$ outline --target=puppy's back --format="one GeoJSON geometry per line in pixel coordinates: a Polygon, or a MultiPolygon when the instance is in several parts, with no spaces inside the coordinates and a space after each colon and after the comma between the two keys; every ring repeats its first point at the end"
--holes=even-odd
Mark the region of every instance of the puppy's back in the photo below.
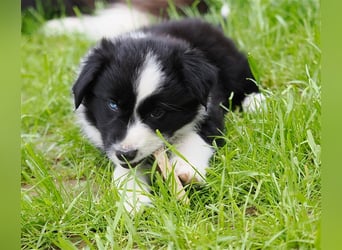
{"type": "Polygon", "coordinates": [[[225,93],[220,101],[222,101],[224,105],[228,105],[227,101],[232,92],[235,94],[232,100],[232,106],[240,106],[245,96],[251,93],[259,92],[258,88],[254,82],[249,79],[255,79],[249,67],[248,61],[245,55],[239,51],[232,40],[224,35],[222,31],[219,28],[199,19],[193,19],[189,18],[178,21],[170,21],[152,26],[143,28],[143,32],[164,36],[168,36],[186,41],[191,47],[201,51],[210,63],[219,69],[218,74],[219,86],[217,86],[219,92],[223,91],[225,93]]]}

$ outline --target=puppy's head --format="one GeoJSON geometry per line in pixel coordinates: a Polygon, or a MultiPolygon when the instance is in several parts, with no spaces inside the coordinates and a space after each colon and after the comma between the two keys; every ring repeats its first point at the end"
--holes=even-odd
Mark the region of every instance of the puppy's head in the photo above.
{"type": "Polygon", "coordinates": [[[198,122],[202,119],[211,86],[216,82],[216,68],[209,63],[199,51],[192,49],[186,44],[181,41],[167,39],[143,37],[125,37],[114,40],[103,40],[87,54],[83,62],[77,79],[73,87],[73,91],[76,110],[84,132],[95,145],[103,149],[111,160],[115,163],[126,167],[128,162],[133,167],[163,145],[162,140],[157,136],[155,131],[159,130],[167,140],[178,137],[190,130],[194,130],[198,122]]]}

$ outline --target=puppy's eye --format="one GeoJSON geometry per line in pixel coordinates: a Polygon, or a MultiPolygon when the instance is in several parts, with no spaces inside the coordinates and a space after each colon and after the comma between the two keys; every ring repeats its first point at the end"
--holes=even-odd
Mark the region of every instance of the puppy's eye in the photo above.
{"type": "Polygon", "coordinates": [[[150,117],[154,119],[158,119],[162,117],[165,113],[165,110],[164,110],[160,108],[158,108],[154,109],[150,114],[150,117]]]}
{"type": "Polygon", "coordinates": [[[108,102],[108,107],[113,111],[118,111],[119,108],[117,103],[115,101],[111,100],[109,101],[108,102]]]}

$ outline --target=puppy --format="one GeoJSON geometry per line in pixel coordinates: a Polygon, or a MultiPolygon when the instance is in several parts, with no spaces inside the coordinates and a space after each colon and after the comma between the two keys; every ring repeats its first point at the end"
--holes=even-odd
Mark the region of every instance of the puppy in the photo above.
{"type": "MultiPolygon", "coordinates": [[[[138,210],[142,204],[150,203],[149,188],[149,177],[145,170],[152,166],[145,160],[163,145],[163,141],[156,133],[157,129],[167,141],[173,145],[178,153],[170,156],[171,163],[175,165],[175,172],[185,184],[192,181],[204,182],[209,161],[215,150],[211,146],[215,137],[220,135],[224,128],[224,116],[227,109],[240,106],[247,111],[257,109],[264,99],[253,79],[254,79],[245,56],[239,52],[231,40],[224,36],[220,30],[205,22],[197,19],[187,19],[179,21],[170,21],[125,34],[113,39],[102,39],[85,57],[81,65],[79,74],[73,88],[76,113],[84,133],[94,145],[104,151],[115,166],[113,179],[119,190],[128,211],[138,210]]],[[[218,140],[216,144],[220,145],[222,142],[218,140]]]]}

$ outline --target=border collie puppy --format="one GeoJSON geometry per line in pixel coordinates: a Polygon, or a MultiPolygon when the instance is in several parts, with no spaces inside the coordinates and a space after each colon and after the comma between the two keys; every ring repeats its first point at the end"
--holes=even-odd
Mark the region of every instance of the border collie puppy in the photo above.
{"type": "Polygon", "coordinates": [[[139,208],[142,204],[150,202],[147,169],[151,167],[146,160],[149,156],[163,145],[163,141],[156,133],[157,129],[168,142],[172,144],[180,154],[170,156],[171,163],[175,165],[175,173],[185,184],[193,181],[204,182],[207,167],[214,150],[211,145],[216,136],[220,135],[224,128],[224,117],[226,109],[221,106],[234,108],[240,106],[246,111],[252,111],[259,107],[264,98],[257,87],[245,56],[239,52],[231,40],[224,36],[220,30],[205,22],[197,19],[187,19],[179,21],[170,21],[122,35],[114,39],[103,39],[85,56],[77,79],[73,87],[73,91],[76,110],[83,131],[93,144],[104,151],[115,166],[113,177],[128,212],[139,208]]]}

